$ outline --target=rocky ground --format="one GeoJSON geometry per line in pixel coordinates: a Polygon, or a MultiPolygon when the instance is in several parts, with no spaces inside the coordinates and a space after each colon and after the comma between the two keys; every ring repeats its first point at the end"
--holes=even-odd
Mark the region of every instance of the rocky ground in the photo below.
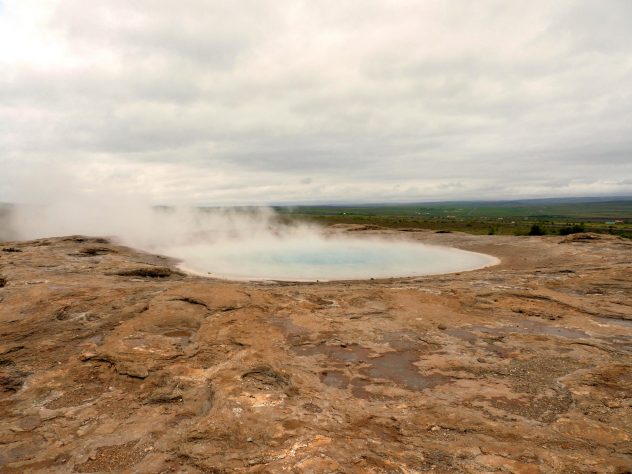
{"type": "MultiPolygon", "coordinates": [[[[499,266],[460,274],[374,281],[299,284],[229,282],[181,274],[168,259],[118,246],[103,239],[74,237],[0,243],[0,473],[132,472],[147,473],[295,472],[378,473],[456,472],[567,473],[624,473],[632,470],[632,242],[608,236],[532,237],[483,236],[407,232],[407,237],[491,254],[503,260],[499,266]]],[[[389,235],[396,231],[353,227],[339,230],[389,235]]]]}

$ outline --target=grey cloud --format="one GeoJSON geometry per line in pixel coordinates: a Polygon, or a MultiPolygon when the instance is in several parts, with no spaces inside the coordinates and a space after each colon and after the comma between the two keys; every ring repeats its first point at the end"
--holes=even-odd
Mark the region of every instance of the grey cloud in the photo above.
{"type": "MultiPolygon", "coordinates": [[[[43,15],[37,28],[29,30],[35,45],[19,58],[0,48],[0,67],[11,72],[0,78],[0,160],[24,165],[90,163],[84,169],[111,170],[121,186],[135,187],[137,178],[125,177],[132,168],[157,201],[176,199],[200,203],[329,200],[352,200],[505,197],[540,193],[555,181],[557,193],[631,193],[632,189],[620,176],[629,175],[632,149],[628,124],[632,122],[632,17],[628,1],[537,1],[526,4],[486,1],[470,5],[462,2],[366,2],[210,1],[116,0],[88,7],[81,0],[56,0],[45,10],[27,1],[7,0],[0,22],[12,11],[43,15]],[[59,62],[46,61],[46,44],[59,48],[59,62]]],[[[10,177],[0,175],[0,200],[10,198],[10,177]]]]}

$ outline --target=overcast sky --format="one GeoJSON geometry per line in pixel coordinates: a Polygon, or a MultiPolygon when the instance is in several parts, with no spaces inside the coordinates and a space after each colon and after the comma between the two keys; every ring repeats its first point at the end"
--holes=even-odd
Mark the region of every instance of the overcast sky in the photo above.
{"type": "Polygon", "coordinates": [[[28,191],[29,176],[54,169],[72,175],[74,185],[88,190],[103,187],[122,192],[141,190],[157,203],[216,204],[441,200],[632,194],[632,0],[550,1],[296,0],[107,0],[0,0],[0,201],[14,200],[28,191]]]}

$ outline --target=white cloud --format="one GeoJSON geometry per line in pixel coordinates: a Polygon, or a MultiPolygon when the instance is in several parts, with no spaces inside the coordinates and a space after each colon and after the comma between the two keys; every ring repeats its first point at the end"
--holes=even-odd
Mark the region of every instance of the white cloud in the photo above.
{"type": "Polygon", "coordinates": [[[627,0],[535,2],[385,1],[200,1],[118,0],[89,4],[81,0],[4,0],[0,15],[0,160],[0,202],[29,190],[15,188],[14,180],[43,165],[67,166],[87,188],[109,179],[121,190],[142,189],[153,201],[208,204],[362,200],[369,201],[593,194],[630,194],[632,186],[620,177],[632,175],[632,137],[632,10],[627,0]]]}

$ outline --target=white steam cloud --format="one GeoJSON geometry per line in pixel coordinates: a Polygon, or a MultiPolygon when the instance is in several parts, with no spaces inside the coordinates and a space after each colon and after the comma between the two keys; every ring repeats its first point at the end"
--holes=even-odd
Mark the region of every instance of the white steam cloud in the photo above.
{"type": "Polygon", "coordinates": [[[155,206],[140,192],[134,194],[91,182],[83,182],[72,174],[58,170],[45,169],[28,177],[17,189],[25,191],[16,199],[3,233],[14,239],[31,239],[56,236],[77,235],[108,237],[128,246],[181,259],[183,266],[188,270],[221,277],[249,279],[298,280],[323,280],[375,278],[443,273],[473,269],[497,263],[492,257],[465,251],[430,246],[403,240],[352,237],[325,231],[320,227],[303,223],[286,224],[271,208],[204,208],[155,206]]]}
{"type": "Polygon", "coordinates": [[[86,182],[66,170],[43,168],[36,173],[32,173],[17,187],[19,191],[13,198],[14,205],[4,226],[5,240],[9,236],[22,240],[56,236],[78,235],[111,237],[125,245],[145,250],[156,251],[174,246],[224,240],[281,238],[285,234],[307,233],[312,234],[319,232],[311,225],[284,226],[279,223],[277,214],[270,208],[204,208],[155,206],[141,191],[134,193],[95,183],[86,182]]]}

